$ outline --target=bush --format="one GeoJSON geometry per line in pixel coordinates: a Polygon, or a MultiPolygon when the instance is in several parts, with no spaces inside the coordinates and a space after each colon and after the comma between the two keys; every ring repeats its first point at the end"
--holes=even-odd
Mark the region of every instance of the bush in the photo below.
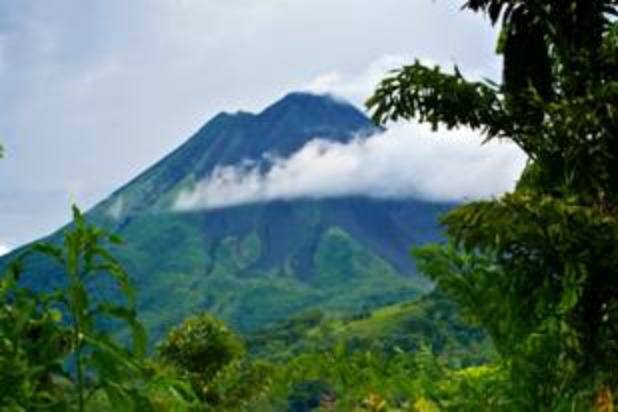
{"type": "Polygon", "coordinates": [[[261,363],[253,364],[247,361],[243,341],[221,321],[208,314],[201,314],[187,320],[181,325],[172,330],[164,341],[160,344],[158,349],[163,364],[174,368],[180,376],[188,380],[197,396],[201,399],[206,409],[211,408],[218,410],[231,410],[240,408],[262,393],[268,383],[269,365],[261,363]]]}

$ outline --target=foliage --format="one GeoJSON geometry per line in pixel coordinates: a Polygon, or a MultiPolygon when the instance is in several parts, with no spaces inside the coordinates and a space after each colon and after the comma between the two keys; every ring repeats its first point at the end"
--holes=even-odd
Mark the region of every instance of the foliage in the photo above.
{"type": "Polygon", "coordinates": [[[344,344],[331,350],[303,353],[282,364],[274,373],[272,389],[268,397],[256,405],[254,410],[275,411],[283,410],[296,412],[316,410],[327,411],[449,411],[511,410],[509,402],[510,394],[504,367],[497,364],[461,369],[450,369],[443,363],[425,346],[416,352],[389,354],[371,351],[363,352],[351,352],[344,344]]]}
{"type": "Polygon", "coordinates": [[[222,322],[207,314],[202,314],[187,320],[181,325],[173,329],[158,348],[163,363],[172,367],[183,377],[191,383],[194,391],[200,398],[208,410],[233,410],[241,407],[260,395],[266,387],[268,369],[267,365],[259,363],[251,364],[244,358],[245,350],[240,338],[236,335],[222,322]]]}
{"type": "Polygon", "coordinates": [[[2,280],[0,292],[0,335],[2,347],[0,354],[0,373],[2,404],[12,410],[61,410],[74,409],[80,411],[92,408],[92,403],[101,406],[101,399],[114,410],[154,410],[150,397],[151,390],[176,396],[178,392],[173,381],[160,374],[145,362],[146,335],[136,316],[134,305],[134,293],[127,274],[116,260],[105,248],[106,242],[119,243],[118,239],[85,222],[79,210],[74,207],[74,225],[64,233],[64,246],[40,243],[34,245],[14,262],[2,280]],[[25,263],[34,255],[43,255],[55,261],[62,269],[66,277],[64,286],[50,292],[28,290],[19,285],[25,263]],[[95,297],[88,290],[106,273],[125,296],[124,304],[95,297]],[[131,331],[132,347],[128,348],[117,340],[109,331],[109,321],[121,321],[131,331]]]}
{"type": "Polygon", "coordinates": [[[487,139],[505,138],[517,144],[529,157],[528,167],[514,192],[497,199],[468,204],[447,214],[443,220],[452,244],[443,248],[430,247],[416,253],[421,266],[435,281],[487,330],[506,359],[521,409],[586,409],[608,401],[618,386],[618,328],[618,225],[615,218],[618,207],[618,150],[616,108],[618,104],[618,27],[615,22],[618,6],[613,0],[524,1],[514,0],[469,0],[464,8],[489,14],[492,24],[502,25],[498,48],[505,62],[502,85],[488,81],[470,82],[456,68],[453,75],[417,64],[405,67],[383,81],[368,103],[377,121],[415,119],[452,128],[464,126],[481,131],[487,139]]]}
{"type": "Polygon", "coordinates": [[[181,325],[170,332],[167,338],[159,347],[159,351],[163,359],[191,375],[195,375],[200,380],[201,386],[207,386],[210,380],[225,367],[242,356],[244,349],[238,337],[234,334],[220,321],[207,314],[203,314],[187,320],[181,325]]]}
{"type": "Polygon", "coordinates": [[[279,361],[291,358],[300,353],[331,349],[340,342],[344,342],[349,351],[356,352],[370,351],[387,354],[393,354],[399,352],[415,352],[425,345],[429,346],[440,359],[452,366],[468,366],[482,363],[492,358],[493,352],[485,333],[477,328],[469,326],[458,314],[455,305],[441,294],[435,292],[411,302],[383,307],[372,311],[366,310],[358,314],[338,319],[329,318],[322,311],[309,311],[293,317],[286,321],[277,323],[247,336],[247,344],[252,357],[262,357],[279,361]]]}
{"type": "Polygon", "coordinates": [[[51,309],[49,300],[22,289],[17,288],[16,283],[21,272],[17,263],[0,281],[0,404],[9,411],[32,410],[61,410],[65,408],[68,400],[63,394],[60,380],[64,373],[62,365],[70,349],[70,331],[58,324],[62,314],[57,310],[51,309]]]}
{"type": "Polygon", "coordinates": [[[114,403],[121,405],[130,405],[135,388],[123,383],[138,379],[144,372],[140,364],[145,354],[146,337],[145,332],[136,318],[134,307],[134,292],[130,285],[129,278],[120,265],[101,245],[105,241],[117,243],[117,239],[96,228],[86,224],[78,209],[74,207],[74,229],[65,234],[63,248],[48,244],[38,244],[33,247],[33,252],[42,253],[52,258],[64,269],[68,279],[68,286],[63,290],[57,291],[56,298],[59,304],[64,305],[69,313],[69,326],[71,330],[71,344],[74,353],[78,410],[84,410],[87,395],[86,380],[91,371],[101,380],[93,385],[102,388],[114,403]],[[112,277],[127,300],[127,307],[108,301],[91,302],[87,290],[87,283],[91,278],[107,274],[112,277]],[[132,333],[133,345],[132,350],[128,351],[112,339],[110,335],[100,328],[101,319],[107,317],[121,320],[129,326],[132,333]]]}

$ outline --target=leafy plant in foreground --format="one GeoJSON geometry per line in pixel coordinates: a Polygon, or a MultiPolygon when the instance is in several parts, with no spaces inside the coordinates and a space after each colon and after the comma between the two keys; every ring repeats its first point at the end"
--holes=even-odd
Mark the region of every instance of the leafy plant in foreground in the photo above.
{"type": "Polygon", "coordinates": [[[138,380],[144,372],[141,363],[144,359],[146,348],[146,333],[136,318],[135,305],[135,293],[130,284],[129,277],[120,264],[104,247],[105,242],[118,244],[119,240],[100,229],[87,224],[78,209],[74,206],[73,211],[74,223],[71,229],[65,233],[63,247],[47,244],[40,244],[33,246],[32,252],[42,254],[53,259],[65,272],[68,282],[65,288],[56,292],[55,299],[68,313],[68,324],[71,331],[71,344],[74,358],[75,382],[78,410],[83,412],[88,395],[94,390],[103,389],[114,403],[125,405],[131,402],[130,398],[137,392],[132,380],[138,380]],[[106,300],[92,301],[88,291],[89,281],[103,275],[110,276],[126,300],[125,305],[106,300]],[[106,317],[122,321],[129,327],[132,334],[133,346],[128,350],[116,342],[101,323],[106,317]],[[99,378],[94,382],[86,382],[93,377],[99,378]]]}
{"type": "Polygon", "coordinates": [[[70,350],[70,331],[59,324],[62,314],[57,310],[50,308],[50,300],[16,286],[22,269],[16,263],[0,281],[0,409],[11,411],[40,410],[65,410],[69,402],[62,390],[63,362],[70,350]]]}
{"type": "Polygon", "coordinates": [[[151,411],[155,408],[149,396],[153,392],[173,398],[181,404],[186,394],[190,399],[190,391],[181,391],[182,384],[166,378],[145,362],[146,335],[136,316],[135,295],[128,276],[120,264],[107,250],[106,246],[119,243],[119,239],[94,226],[87,224],[79,210],[73,207],[73,225],[65,231],[63,246],[44,243],[35,244],[16,260],[2,279],[0,294],[0,362],[4,367],[0,371],[0,381],[8,383],[0,391],[5,405],[14,405],[14,410],[54,410],[76,409],[80,412],[91,408],[90,403],[98,405],[95,409],[102,410],[108,405],[113,411],[151,411]],[[65,274],[64,285],[51,292],[31,291],[20,286],[19,282],[29,259],[51,258],[65,274]],[[115,301],[95,296],[90,292],[95,285],[114,286],[121,292],[115,301]],[[129,349],[112,334],[110,327],[122,325],[130,331],[132,345],[129,349]]]}
{"type": "Polygon", "coordinates": [[[416,254],[422,268],[490,333],[498,349],[507,361],[520,410],[609,410],[618,382],[618,111],[618,4],[613,0],[468,0],[463,8],[485,13],[502,28],[498,48],[504,60],[502,85],[489,81],[468,81],[456,67],[453,74],[417,63],[405,67],[384,79],[368,103],[378,123],[401,119],[414,119],[449,128],[466,127],[479,131],[487,139],[505,139],[517,144],[530,160],[515,191],[496,199],[469,203],[447,214],[443,220],[452,245],[422,250],[416,254]]]}

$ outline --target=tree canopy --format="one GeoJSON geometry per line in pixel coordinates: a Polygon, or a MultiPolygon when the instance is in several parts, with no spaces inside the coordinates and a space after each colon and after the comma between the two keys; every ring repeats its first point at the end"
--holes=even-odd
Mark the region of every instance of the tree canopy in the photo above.
{"type": "Polygon", "coordinates": [[[451,244],[444,247],[428,247],[415,253],[420,267],[464,307],[469,314],[487,328],[502,354],[510,361],[512,383],[527,395],[525,409],[557,409],[607,401],[618,382],[618,225],[616,221],[618,202],[618,143],[616,111],[618,107],[618,47],[617,2],[608,0],[469,0],[463,8],[486,14],[491,24],[501,27],[497,48],[503,59],[502,82],[467,80],[457,66],[452,73],[417,63],[402,68],[383,80],[368,103],[377,123],[413,119],[448,128],[467,127],[479,131],[487,140],[500,139],[514,141],[530,158],[515,191],[498,198],[463,205],[443,218],[451,244]]]}

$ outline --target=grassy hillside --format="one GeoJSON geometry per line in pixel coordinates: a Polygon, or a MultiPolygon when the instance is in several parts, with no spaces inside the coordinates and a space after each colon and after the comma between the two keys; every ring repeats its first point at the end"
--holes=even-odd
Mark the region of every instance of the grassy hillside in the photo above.
{"type": "Polygon", "coordinates": [[[479,364],[493,357],[493,350],[486,335],[479,329],[469,324],[459,316],[456,306],[442,295],[434,292],[413,301],[385,306],[372,310],[368,309],[353,316],[342,318],[332,318],[318,310],[308,311],[283,322],[279,322],[250,335],[247,340],[251,353],[256,356],[284,359],[307,351],[328,349],[343,343],[350,351],[371,351],[377,353],[395,353],[416,352],[425,346],[453,367],[457,367],[479,364]]]}

